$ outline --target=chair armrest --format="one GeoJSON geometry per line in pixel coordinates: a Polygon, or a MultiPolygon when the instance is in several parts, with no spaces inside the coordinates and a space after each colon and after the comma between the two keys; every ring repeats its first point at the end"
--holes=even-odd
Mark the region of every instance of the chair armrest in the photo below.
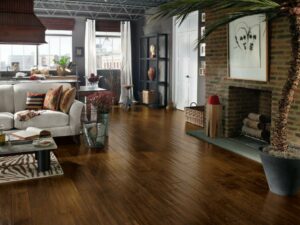
{"type": "Polygon", "coordinates": [[[70,109],[69,114],[70,121],[70,125],[73,135],[77,135],[80,134],[81,122],[81,116],[84,105],[83,103],[77,100],[75,100],[70,109]]]}

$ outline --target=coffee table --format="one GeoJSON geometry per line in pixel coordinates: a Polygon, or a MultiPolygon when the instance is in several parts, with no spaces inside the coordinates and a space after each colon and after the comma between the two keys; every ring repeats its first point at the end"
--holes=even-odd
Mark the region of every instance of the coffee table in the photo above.
{"type": "Polygon", "coordinates": [[[50,138],[44,138],[54,143],[47,147],[44,147],[34,146],[33,143],[17,144],[10,144],[6,143],[6,145],[2,146],[0,146],[0,157],[2,157],[14,155],[19,155],[24,154],[35,153],[35,155],[38,165],[38,172],[44,172],[50,170],[50,151],[57,149],[57,145],[52,137],[50,138]]]}

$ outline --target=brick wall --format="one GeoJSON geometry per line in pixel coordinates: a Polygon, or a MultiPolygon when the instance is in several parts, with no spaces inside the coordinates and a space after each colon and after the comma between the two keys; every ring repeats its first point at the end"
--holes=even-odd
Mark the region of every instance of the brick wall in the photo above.
{"type": "MultiPolygon", "coordinates": [[[[206,96],[216,94],[220,96],[221,101],[224,106],[224,113],[223,117],[224,133],[226,137],[229,134],[228,129],[231,122],[230,117],[230,112],[228,108],[230,100],[229,87],[238,87],[262,90],[272,92],[271,112],[272,116],[272,127],[274,127],[274,122],[277,118],[278,107],[278,103],[280,96],[282,87],[288,74],[291,51],[290,41],[289,24],[287,18],[280,18],[270,24],[269,25],[269,82],[262,82],[239,80],[233,80],[228,77],[228,59],[227,61],[228,50],[227,27],[222,27],[210,35],[206,42],[206,60],[207,64],[206,87],[206,96]]],[[[300,145],[300,107],[298,106],[300,103],[299,89],[296,93],[294,105],[292,107],[288,123],[288,137],[290,142],[297,145],[300,145]]],[[[207,13],[207,22],[213,21],[218,17],[212,13],[207,13]]]]}

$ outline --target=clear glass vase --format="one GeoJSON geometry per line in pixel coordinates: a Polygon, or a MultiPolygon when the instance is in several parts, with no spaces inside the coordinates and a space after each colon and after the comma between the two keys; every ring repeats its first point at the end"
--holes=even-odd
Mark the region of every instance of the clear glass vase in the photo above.
{"type": "Polygon", "coordinates": [[[90,148],[92,148],[101,149],[105,147],[108,135],[109,118],[109,114],[107,113],[100,113],[97,109],[96,119],[92,122],[84,123],[83,126],[84,135],[86,142],[90,148]]]}
{"type": "Polygon", "coordinates": [[[109,120],[109,113],[105,113],[97,112],[97,124],[102,124],[104,129],[104,132],[106,137],[108,136],[109,120]]]}

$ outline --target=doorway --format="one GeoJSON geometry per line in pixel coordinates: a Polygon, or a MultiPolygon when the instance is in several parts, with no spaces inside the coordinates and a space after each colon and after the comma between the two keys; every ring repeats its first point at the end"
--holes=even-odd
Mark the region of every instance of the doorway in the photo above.
{"type": "Polygon", "coordinates": [[[176,18],[173,18],[174,48],[173,67],[174,75],[173,86],[174,94],[173,98],[177,109],[184,110],[184,107],[189,106],[193,102],[198,102],[198,49],[196,46],[196,42],[198,38],[199,32],[199,11],[192,12],[180,25],[176,20],[176,18]]]}

